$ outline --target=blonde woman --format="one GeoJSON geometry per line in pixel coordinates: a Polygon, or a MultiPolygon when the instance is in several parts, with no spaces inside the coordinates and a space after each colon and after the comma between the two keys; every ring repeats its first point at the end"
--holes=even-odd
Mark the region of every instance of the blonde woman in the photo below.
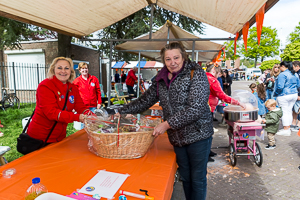
{"type": "Polygon", "coordinates": [[[265,79],[264,83],[266,87],[267,100],[268,99],[273,99],[273,97],[275,81],[277,77],[280,73],[280,68],[279,70],[280,65],[279,64],[275,64],[272,69],[271,72],[267,74],[265,79]]]}
{"type": "Polygon", "coordinates": [[[75,72],[73,68],[73,61],[69,58],[59,57],[54,59],[49,69],[47,78],[38,85],[36,97],[36,107],[30,123],[27,130],[27,134],[30,141],[29,144],[23,141],[19,143],[19,139],[17,147],[19,152],[26,154],[36,150],[47,144],[62,141],[66,136],[66,130],[68,123],[75,121],[83,122],[84,114],[75,114],[71,111],[74,109],[78,113],[83,113],[89,110],[83,103],[76,86],[71,83],[75,77],[75,72]],[[45,141],[52,128],[53,130],[47,141],[45,141]],[[37,145],[42,140],[45,144],[41,146],[37,145]]]}

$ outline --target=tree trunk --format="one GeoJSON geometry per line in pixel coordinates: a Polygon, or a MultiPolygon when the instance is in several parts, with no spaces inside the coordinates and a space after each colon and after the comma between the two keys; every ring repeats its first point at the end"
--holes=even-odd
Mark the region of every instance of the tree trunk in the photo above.
{"type": "Polygon", "coordinates": [[[0,50],[0,62],[4,62],[4,51],[2,50],[0,50]]]}
{"type": "Polygon", "coordinates": [[[256,68],[257,62],[257,56],[255,59],[254,67],[256,68]]]}
{"type": "Polygon", "coordinates": [[[71,41],[72,37],[70,36],[65,35],[58,33],[58,56],[69,57],[70,59],[71,55],[71,41]]]}

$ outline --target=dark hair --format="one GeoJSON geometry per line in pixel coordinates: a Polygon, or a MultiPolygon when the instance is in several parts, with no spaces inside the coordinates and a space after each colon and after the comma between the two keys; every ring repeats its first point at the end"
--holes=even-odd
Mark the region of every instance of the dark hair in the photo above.
{"type": "Polygon", "coordinates": [[[226,74],[226,78],[227,77],[229,76],[228,71],[229,70],[225,70],[222,72],[226,74]]]}
{"type": "Polygon", "coordinates": [[[291,63],[295,66],[299,66],[300,68],[300,61],[294,61],[291,63]]]}
{"type": "Polygon", "coordinates": [[[257,93],[259,98],[263,100],[267,99],[266,98],[266,94],[265,87],[263,83],[261,83],[257,85],[257,93]]]}
{"type": "Polygon", "coordinates": [[[188,60],[187,54],[184,48],[181,44],[177,42],[172,42],[174,43],[167,44],[161,49],[160,53],[162,62],[163,62],[164,65],[165,63],[165,52],[168,50],[179,49],[183,59],[186,61],[188,60]]]}
{"type": "Polygon", "coordinates": [[[280,63],[280,66],[284,66],[285,67],[293,74],[295,74],[295,70],[294,72],[292,62],[288,61],[284,61],[280,63]]]}
{"type": "Polygon", "coordinates": [[[249,86],[250,89],[257,87],[256,83],[251,83],[249,86]]]}
{"type": "Polygon", "coordinates": [[[211,62],[207,62],[205,66],[206,68],[206,72],[210,72],[215,66],[215,70],[218,75],[219,71],[220,73],[222,69],[221,68],[217,63],[211,62]]]}

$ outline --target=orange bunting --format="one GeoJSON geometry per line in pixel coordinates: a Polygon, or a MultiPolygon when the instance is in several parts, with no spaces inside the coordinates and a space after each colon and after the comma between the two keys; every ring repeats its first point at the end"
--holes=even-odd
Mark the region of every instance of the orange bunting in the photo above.
{"type": "Polygon", "coordinates": [[[236,45],[237,41],[237,40],[239,36],[239,32],[237,32],[236,35],[234,42],[234,57],[236,54],[236,49],[237,43],[236,45]]]}
{"type": "Polygon", "coordinates": [[[219,59],[221,56],[221,51],[222,53],[221,49],[218,54],[212,61],[213,62],[219,62],[220,60],[219,59]]]}
{"type": "Polygon", "coordinates": [[[227,46],[225,46],[222,48],[223,52],[223,60],[227,59],[226,58],[225,47],[227,46]]]}
{"type": "Polygon", "coordinates": [[[249,22],[246,22],[244,26],[243,27],[242,31],[244,43],[245,49],[247,52],[247,40],[249,28],[249,22]]]}
{"type": "Polygon", "coordinates": [[[260,45],[261,34],[262,30],[264,17],[265,9],[265,4],[257,11],[256,16],[256,23],[257,31],[258,45],[260,45]]]}

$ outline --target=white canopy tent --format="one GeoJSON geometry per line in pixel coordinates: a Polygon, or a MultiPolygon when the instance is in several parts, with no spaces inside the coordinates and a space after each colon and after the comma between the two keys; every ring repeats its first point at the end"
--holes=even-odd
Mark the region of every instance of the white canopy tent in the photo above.
{"type": "MultiPolygon", "coordinates": [[[[139,42],[129,41],[122,44],[115,46],[115,49],[120,50],[127,50],[131,53],[138,54],[138,50],[157,50],[156,52],[152,51],[141,51],[141,56],[152,59],[156,60],[160,60],[160,55],[159,50],[168,42],[164,41],[160,41],[156,42],[151,41],[139,42]],[[129,51],[131,50],[137,50],[135,51],[129,51]]],[[[152,38],[154,39],[171,38],[169,39],[192,38],[200,38],[190,33],[173,24],[169,21],[168,21],[154,33],[152,34],[152,38]]],[[[209,41],[195,41],[195,45],[194,49],[198,56],[197,61],[209,61],[213,59],[218,51],[222,48],[222,45],[220,44],[209,41]],[[202,50],[198,52],[197,50],[202,50]]],[[[181,41],[182,45],[189,50],[193,49],[193,41],[181,41]]],[[[136,40],[149,38],[149,33],[136,38],[136,40]]]]}
{"type": "Polygon", "coordinates": [[[57,31],[61,33],[78,37],[85,36],[110,25],[134,13],[150,4],[156,4],[161,7],[168,10],[173,11],[191,18],[206,23],[223,30],[234,34],[239,31],[247,21],[251,21],[250,26],[255,22],[255,14],[262,5],[266,2],[266,11],[280,0],[190,0],[183,1],[181,0],[102,0],[89,0],[85,1],[79,0],[69,0],[57,1],[45,0],[41,1],[31,0],[22,1],[18,0],[0,0],[0,16],[2,16],[57,31]]]}

